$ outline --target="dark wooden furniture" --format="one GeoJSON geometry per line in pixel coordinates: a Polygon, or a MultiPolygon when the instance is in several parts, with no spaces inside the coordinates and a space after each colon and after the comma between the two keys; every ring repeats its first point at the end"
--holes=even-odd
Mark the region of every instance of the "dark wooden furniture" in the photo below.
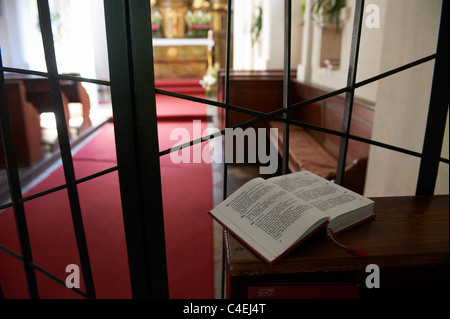
{"type": "MultiPolygon", "coordinates": [[[[50,90],[47,78],[32,75],[12,74],[5,75],[6,82],[11,81],[22,81],[25,88],[26,96],[27,100],[34,106],[39,113],[46,112],[53,112],[53,108],[51,99],[50,90]]],[[[61,79],[60,82],[67,125],[69,128],[70,111],[69,113],[68,103],[82,103],[83,123],[79,130],[80,133],[92,125],[89,115],[90,111],[90,99],[85,89],[79,81],[65,79],[61,79]]],[[[70,74],[76,76],[79,74],[70,74]]]]}
{"type": "MultiPolygon", "coordinates": [[[[294,293],[298,287],[312,285],[321,285],[339,284],[343,292],[348,290],[349,286],[358,287],[358,297],[393,297],[397,298],[410,297],[448,297],[449,275],[449,195],[439,196],[407,197],[394,197],[374,198],[376,218],[371,221],[356,227],[340,235],[339,239],[347,245],[367,251],[367,256],[362,258],[345,249],[340,247],[321,234],[312,237],[275,264],[267,265],[230,234],[225,235],[227,262],[226,268],[228,279],[228,298],[247,298],[250,291],[255,297],[268,298],[276,298],[288,289],[294,293]],[[380,288],[366,289],[365,281],[368,275],[365,268],[370,264],[377,264],[380,270],[380,288]]],[[[299,297],[293,294],[289,298],[299,297]]]]}
{"type": "MultiPolygon", "coordinates": [[[[6,97],[9,107],[9,112],[11,124],[11,128],[13,132],[13,139],[16,161],[19,166],[30,166],[41,160],[43,156],[41,145],[41,132],[39,112],[34,108],[32,104],[27,101],[25,94],[25,87],[21,81],[10,80],[6,82],[5,87],[7,95],[6,97]]],[[[3,151],[3,147],[0,147],[0,164],[2,167],[5,163],[3,151]]]]}
{"type": "MultiPolygon", "coordinates": [[[[283,98],[282,94],[283,76],[283,71],[270,70],[268,71],[230,71],[229,84],[229,104],[249,109],[267,113],[282,107],[283,98]]],[[[231,127],[256,117],[235,111],[229,111],[228,120],[228,126],[231,127]]],[[[218,75],[217,99],[221,102],[225,102],[225,74],[223,70],[219,70],[218,75]]],[[[223,130],[225,123],[225,109],[218,109],[219,127],[223,130]]],[[[255,127],[268,127],[268,121],[262,121],[252,126],[255,127]]]]}
{"type": "MultiPolygon", "coordinates": [[[[295,126],[290,126],[289,155],[289,169],[293,172],[303,170],[307,170],[330,180],[334,179],[336,175],[340,141],[338,136],[295,126]]],[[[291,118],[313,125],[341,132],[345,102],[345,95],[339,95],[301,107],[289,114],[291,118]]],[[[369,149],[370,145],[350,140],[347,152],[347,157],[344,186],[358,193],[363,194],[369,149]]],[[[371,139],[374,107],[370,102],[355,98],[353,106],[351,129],[350,134],[371,139]]],[[[325,94],[329,91],[316,85],[306,84],[292,79],[291,84],[291,95],[292,103],[308,100],[325,94]]],[[[280,122],[270,121],[268,126],[278,128],[278,140],[271,142],[276,144],[281,152],[283,143],[282,126],[280,122]]]]}
{"type": "MultiPolygon", "coordinates": [[[[23,166],[31,166],[43,158],[41,139],[40,114],[43,112],[53,112],[51,97],[48,83],[48,79],[39,76],[16,74],[5,74],[6,92],[12,126],[14,145],[18,165],[23,166]]],[[[83,123],[78,129],[79,133],[92,126],[89,115],[90,109],[90,102],[89,97],[86,91],[79,81],[67,80],[60,80],[65,116],[68,129],[69,126],[70,113],[68,103],[73,102],[82,103],[83,123]]],[[[0,165],[4,165],[3,150],[0,150],[0,165]]]]}
{"type": "MultiPolygon", "coordinates": [[[[289,156],[289,168],[291,172],[307,170],[331,180],[335,178],[340,140],[338,136],[307,129],[291,126],[290,131],[289,156]]],[[[283,71],[231,71],[229,78],[229,104],[267,113],[281,108],[283,103],[283,71]]],[[[309,105],[303,106],[290,113],[290,118],[309,124],[337,131],[341,131],[345,101],[344,95],[339,95],[309,105]]],[[[344,182],[344,186],[358,193],[363,193],[369,149],[369,145],[360,142],[350,141],[347,154],[347,164],[344,182]]],[[[351,128],[351,133],[365,138],[371,138],[374,107],[370,102],[359,99],[354,100],[351,128]]],[[[323,95],[330,91],[321,87],[296,81],[293,72],[290,83],[290,100],[291,104],[323,95]]],[[[283,144],[282,127],[281,122],[264,120],[253,125],[251,127],[278,128],[278,139],[270,141],[278,148],[281,157],[283,144]]],[[[254,116],[239,112],[230,110],[228,116],[228,128],[254,118],[254,116]]],[[[225,74],[221,70],[218,77],[218,101],[225,102],[225,74]]],[[[219,109],[218,117],[220,129],[225,128],[225,109],[219,109]]]]}

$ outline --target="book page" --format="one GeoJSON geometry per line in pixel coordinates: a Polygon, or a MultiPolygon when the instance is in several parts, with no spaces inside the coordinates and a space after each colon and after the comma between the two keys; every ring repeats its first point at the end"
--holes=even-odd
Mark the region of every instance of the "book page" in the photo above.
{"type": "Polygon", "coordinates": [[[311,205],[326,213],[332,219],[336,218],[341,215],[371,204],[373,201],[323,178],[306,171],[302,171],[286,175],[275,177],[268,180],[311,205]]]}
{"type": "Polygon", "coordinates": [[[214,216],[240,238],[257,250],[265,251],[270,255],[276,256],[282,253],[292,245],[305,234],[308,234],[311,228],[318,223],[324,222],[328,219],[326,215],[306,203],[299,201],[295,196],[273,184],[266,181],[261,178],[257,178],[247,183],[210,212],[214,216]]]}

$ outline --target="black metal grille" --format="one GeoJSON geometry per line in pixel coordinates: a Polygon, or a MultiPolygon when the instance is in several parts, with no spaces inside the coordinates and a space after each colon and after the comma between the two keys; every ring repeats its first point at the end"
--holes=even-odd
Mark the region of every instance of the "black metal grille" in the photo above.
{"type": "MultiPolygon", "coordinates": [[[[48,0],[37,0],[47,68],[48,72],[39,72],[6,67],[0,64],[0,110],[1,130],[11,198],[11,202],[0,206],[0,209],[13,207],[21,250],[21,256],[0,244],[0,249],[23,262],[30,298],[39,298],[35,270],[40,272],[64,285],[64,281],[33,263],[25,215],[24,202],[61,190],[67,190],[86,290],[73,289],[86,298],[96,298],[82,220],[77,185],[117,170],[119,174],[121,197],[133,295],[136,298],[168,298],[168,291],[159,162],[159,157],[169,153],[171,149],[159,151],[157,130],[155,94],[157,93],[211,105],[225,109],[225,125],[228,129],[228,111],[233,110],[258,117],[238,125],[242,127],[267,119],[283,122],[284,145],[283,154],[283,173],[287,173],[289,125],[293,125],[335,135],[341,138],[337,172],[337,183],[343,183],[348,141],[354,140],[420,158],[421,162],[416,194],[433,194],[437,175],[437,168],[440,162],[449,163],[440,154],[448,108],[448,1],[443,1],[437,53],[360,82],[356,82],[358,56],[364,8],[364,1],[357,0],[354,21],[347,86],[310,100],[289,104],[290,59],[291,1],[285,0],[283,104],[279,109],[269,113],[255,111],[229,104],[229,85],[231,22],[232,10],[227,11],[226,61],[225,70],[225,103],[217,102],[158,89],[154,85],[153,60],[149,0],[113,0],[104,1],[110,68],[110,82],[58,74],[53,41],[48,0]],[[57,120],[59,143],[66,183],[28,197],[23,197],[13,148],[11,127],[5,89],[4,72],[38,75],[48,79],[56,118],[63,119],[64,115],[59,80],[65,79],[111,86],[118,165],[80,179],[75,178],[69,139],[65,122],[57,120]],[[421,153],[350,134],[351,117],[355,89],[434,59],[435,66],[424,146],[421,153]],[[288,115],[298,108],[345,92],[345,105],[344,118],[341,131],[332,130],[292,119],[288,115]]],[[[216,136],[205,136],[180,146],[187,147],[212,139],[216,136]]],[[[227,197],[227,164],[224,162],[224,188],[223,198],[227,197]]],[[[228,0],[228,8],[232,8],[232,1],[228,0]]]]}

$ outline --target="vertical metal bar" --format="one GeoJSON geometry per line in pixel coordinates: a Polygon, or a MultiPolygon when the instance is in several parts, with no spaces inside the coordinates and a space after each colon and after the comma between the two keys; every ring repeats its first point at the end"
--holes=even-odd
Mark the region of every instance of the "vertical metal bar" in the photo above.
{"type": "Polygon", "coordinates": [[[449,45],[448,40],[449,34],[448,30],[449,26],[448,21],[449,14],[448,1],[443,1],[442,7],[439,33],[435,63],[430,99],[426,130],[425,134],[421,161],[416,189],[416,195],[433,195],[435,187],[439,166],[439,162],[444,134],[447,114],[449,106],[449,94],[448,90],[449,84],[449,45]]]}
{"type": "Polygon", "coordinates": [[[347,85],[349,89],[345,97],[345,104],[343,113],[342,132],[346,135],[340,139],[340,144],[336,177],[336,183],[342,185],[344,178],[346,163],[347,153],[351,122],[355,87],[360,43],[362,22],[364,11],[364,0],[356,0],[355,11],[353,25],[352,37],[350,57],[348,72],[347,85]]]}
{"type": "Polygon", "coordinates": [[[169,298],[166,260],[160,168],[154,78],[150,9],[150,2],[146,0],[105,0],[104,3],[112,99],[118,168],[121,196],[133,298],[169,298]]]}
{"type": "MultiPolygon", "coordinates": [[[[288,119],[289,96],[291,63],[291,0],[285,0],[284,5],[284,61],[283,84],[283,110],[284,108],[283,118],[288,119]]],[[[283,123],[283,144],[282,155],[282,174],[287,174],[289,167],[289,125],[288,121],[283,123]]]]}
{"type": "MultiPolygon", "coordinates": [[[[5,159],[7,175],[15,219],[18,236],[23,262],[24,269],[30,298],[35,299],[39,298],[35,272],[31,265],[33,261],[24,207],[22,200],[22,195],[20,182],[17,164],[14,151],[13,142],[8,103],[7,101],[4,74],[2,70],[0,73],[0,133],[3,140],[3,147],[5,159]]],[[[0,67],[3,67],[1,54],[0,50],[0,67]]]]}
{"type": "Polygon", "coordinates": [[[89,257],[82,217],[77,187],[69,140],[67,123],[66,123],[59,79],[58,74],[50,15],[50,10],[48,0],[37,0],[41,32],[43,41],[44,51],[48,72],[48,77],[51,97],[56,120],[59,144],[64,172],[71,212],[72,219],[84,281],[88,298],[95,298],[95,291],[89,257]]]}
{"type": "MultiPolygon", "coordinates": [[[[225,99],[225,129],[229,125],[228,121],[229,111],[228,107],[229,105],[229,73],[231,65],[231,58],[230,54],[231,48],[231,34],[232,30],[231,26],[232,6],[232,0],[227,0],[227,19],[226,42],[225,79],[225,93],[224,91],[225,99]]],[[[221,294],[221,299],[224,299],[226,295],[225,288],[226,271],[225,267],[226,257],[226,252],[225,243],[222,243],[222,259],[221,294]]],[[[224,158],[223,163],[224,163],[223,176],[223,199],[226,199],[228,195],[228,166],[225,160],[226,156],[225,151],[223,153],[224,158]]]]}
{"type": "MultiPolygon", "coordinates": [[[[226,42],[225,70],[224,100],[225,104],[225,129],[229,124],[229,90],[229,78],[231,63],[231,29],[232,0],[228,0],[227,5],[227,19],[226,42]]],[[[223,163],[224,163],[223,184],[223,199],[226,199],[228,191],[227,188],[227,182],[228,166],[226,160],[226,155],[223,151],[224,158],[223,163]]]]}

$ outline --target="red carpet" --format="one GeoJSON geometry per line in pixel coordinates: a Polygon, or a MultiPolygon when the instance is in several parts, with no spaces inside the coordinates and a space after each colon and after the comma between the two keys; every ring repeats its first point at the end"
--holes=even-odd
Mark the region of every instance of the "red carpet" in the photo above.
{"type": "MultiPolygon", "coordinates": [[[[210,165],[204,163],[192,164],[174,164],[170,159],[170,155],[161,157],[161,169],[170,298],[213,298],[213,250],[211,221],[207,213],[212,207],[212,175],[210,165]]],[[[117,171],[80,184],[78,188],[97,298],[130,298],[131,294],[120,200],[119,185],[117,171]]],[[[66,189],[25,203],[26,215],[35,264],[49,271],[64,280],[67,275],[64,268],[69,264],[79,264],[66,189]]],[[[167,97],[157,96],[158,126],[161,150],[172,147],[176,141],[169,140],[171,130],[178,127],[184,127],[192,134],[192,119],[202,119],[203,131],[206,125],[205,106],[200,104],[167,97]],[[177,110],[184,109],[190,116],[183,115],[181,121],[177,110]]],[[[80,178],[116,165],[113,124],[106,124],[95,136],[74,155],[74,161],[76,177],[80,178]]],[[[21,262],[0,250],[0,282],[5,298],[28,298],[25,278],[21,262]]],[[[12,210],[8,209],[0,213],[0,243],[18,253],[20,252],[12,210]]],[[[79,295],[36,271],[40,298],[80,298],[79,295]]],[[[63,169],[59,167],[26,194],[32,194],[51,187],[63,184],[63,169]]],[[[203,142],[202,147],[208,146],[203,142]]]]}

